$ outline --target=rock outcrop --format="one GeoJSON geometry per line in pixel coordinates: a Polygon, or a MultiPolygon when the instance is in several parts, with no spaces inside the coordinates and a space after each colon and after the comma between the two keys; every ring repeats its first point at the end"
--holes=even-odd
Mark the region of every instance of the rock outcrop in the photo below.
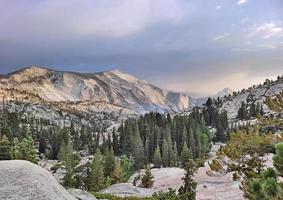
{"type": "Polygon", "coordinates": [[[51,174],[51,173],[41,167],[27,161],[17,160],[10,161],[0,161],[0,199],[3,200],[78,200],[61,186],[51,174]]]}

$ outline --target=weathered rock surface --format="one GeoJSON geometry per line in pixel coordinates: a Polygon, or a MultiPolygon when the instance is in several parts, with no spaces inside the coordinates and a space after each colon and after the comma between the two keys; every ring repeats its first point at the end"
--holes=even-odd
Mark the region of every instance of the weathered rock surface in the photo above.
{"type": "Polygon", "coordinates": [[[79,200],[97,200],[97,198],[96,198],[91,194],[85,191],[78,189],[68,189],[68,192],[79,200]]]}
{"type": "Polygon", "coordinates": [[[41,167],[31,163],[27,161],[17,160],[10,161],[0,161],[0,199],[3,200],[78,200],[74,197],[64,189],[49,172],[41,167]]]}

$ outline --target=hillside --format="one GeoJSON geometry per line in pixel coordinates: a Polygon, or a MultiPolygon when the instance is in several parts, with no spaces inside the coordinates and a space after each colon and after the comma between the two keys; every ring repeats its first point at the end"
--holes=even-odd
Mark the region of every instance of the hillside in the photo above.
{"type": "Polygon", "coordinates": [[[242,102],[246,103],[247,104],[247,108],[249,111],[251,104],[255,104],[259,103],[263,108],[264,114],[274,114],[278,113],[269,106],[266,100],[269,99],[274,99],[279,94],[283,91],[283,78],[279,76],[275,81],[266,80],[263,84],[257,85],[255,85],[247,89],[244,89],[238,92],[235,92],[231,95],[225,96],[220,100],[222,100],[222,104],[220,108],[220,109],[228,111],[227,112],[228,118],[230,119],[234,119],[237,117],[238,111],[241,106],[242,102]]]}

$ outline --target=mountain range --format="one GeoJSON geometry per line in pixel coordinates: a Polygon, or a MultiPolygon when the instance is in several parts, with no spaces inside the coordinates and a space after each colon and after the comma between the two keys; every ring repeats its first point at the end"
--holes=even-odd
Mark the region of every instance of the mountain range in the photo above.
{"type": "Polygon", "coordinates": [[[114,70],[105,72],[93,73],[87,73],[67,72],[52,70],[47,68],[35,66],[31,66],[11,73],[6,75],[1,75],[0,80],[0,86],[4,89],[15,89],[19,92],[25,92],[37,96],[43,100],[49,102],[102,102],[130,109],[138,113],[143,113],[151,111],[165,112],[178,111],[191,107],[191,99],[188,95],[176,92],[167,91],[151,84],[143,80],[140,80],[133,76],[118,70],[114,70]]]}
{"type": "MultiPolygon", "coordinates": [[[[32,116],[46,120],[48,120],[53,123],[66,124],[70,123],[70,118],[76,124],[92,124],[103,129],[118,124],[124,119],[152,111],[156,112],[189,113],[192,107],[197,106],[202,106],[206,101],[208,97],[198,99],[194,99],[185,94],[165,90],[137,78],[124,72],[117,70],[95,73],[84,73],[57,71],[43,67],[32,66],[4,75],[0,75],[0,98],[2,94],[6,102],[6,107],[11,111],[21,112],[28,116],[32,116]]],[[[229,120],[234,120],[237,116],[238,110],[243,102],[247,103],[248,108],[251,103],[260,103],[267,114],[273,112],[265,102],[267,97],[273,98],[283,91],[283,77],[279,78],[275,81],[271,81],[236,92],[226,88],[210,98],[216,99],[219,97],[222,103],[219,109],[227,111],[229,120]]]]}

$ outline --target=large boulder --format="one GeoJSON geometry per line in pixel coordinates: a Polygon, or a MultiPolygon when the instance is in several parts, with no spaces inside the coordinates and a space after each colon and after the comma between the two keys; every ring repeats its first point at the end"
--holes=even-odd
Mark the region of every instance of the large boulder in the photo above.
{"type": "Polygon", "coordinates": [[[3,200],[66,200],[78,200],[74,197],[63,188],[56,180],[51,174],[51,173],[39,166],[27,161],[17,160],[10,161],[0,161],[0,199],[3,200]]]}

